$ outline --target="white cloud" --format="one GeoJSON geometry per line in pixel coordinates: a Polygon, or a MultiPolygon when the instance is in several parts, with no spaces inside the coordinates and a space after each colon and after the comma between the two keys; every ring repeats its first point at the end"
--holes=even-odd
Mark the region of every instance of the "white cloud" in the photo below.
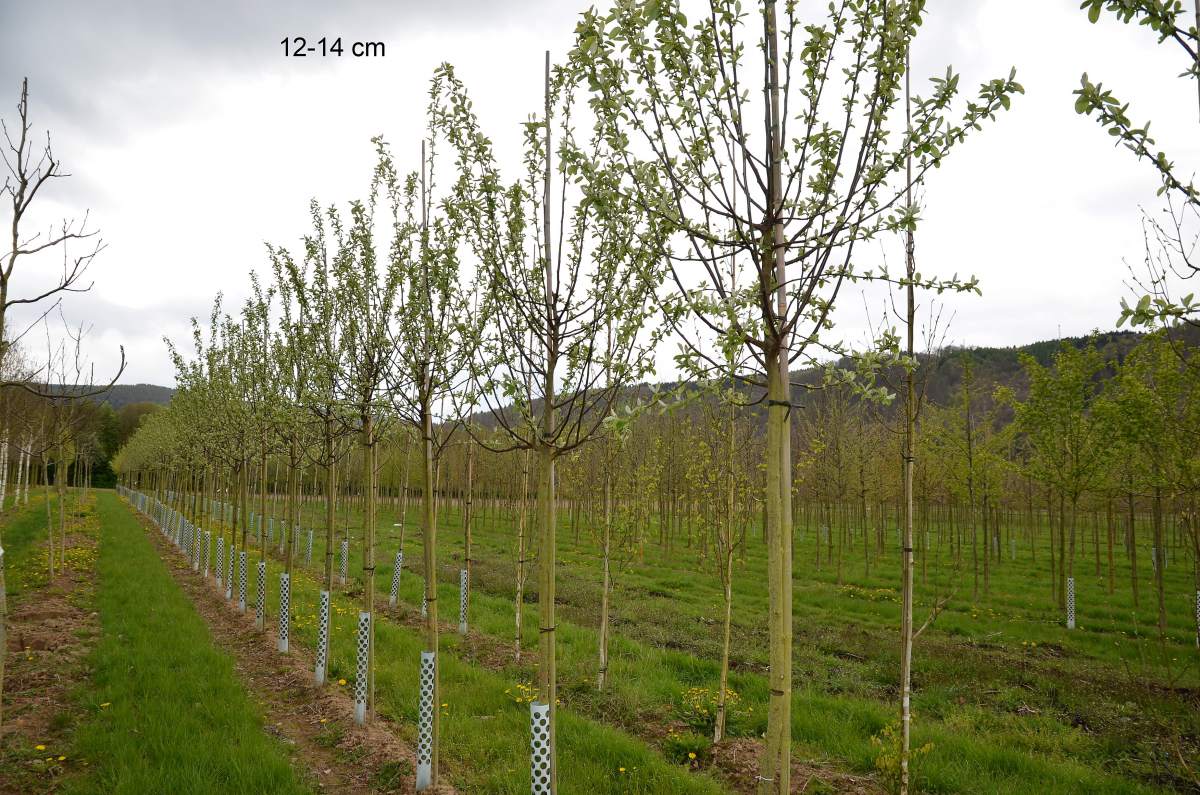
{"type": "MultiPolygon", "coordinates": [[[[369,137],[383,132],[402,161],[415,161],[431,71],[442,59],[455,62],[503,156],[516,155],[520,123],[539,105],[542,50],[562,53],[570,43],[577,9],[570,2],[530,2],[295,4],[165,4],[128,1],[99,12],[99,4],[76,4],[76,14],[37,3],[0,27],[0,74],[30,73],[35,122],[53,129],[56,148],[76,177],[59,192],[46,217],[89,205],[110,246],[94,266],[95,291],[67,300],[72,315],[94,319],[93,347],[100,372],[122,343],[131,358],[126,380],[171,383],[173,373],[160,337],[186,335],[188,313],[206,314],[207,301],[220,289],[234,307],[247,292],[247,270],[265,266],[264,241],[294,243],[306,229],[308,199],[341,200],[362,193],[373,161],[369,137]],[[387,42],[387,56],[377,60],[284,58],[278,39],[288,35],[363,37],[387,42]]],[[[917,245],[921,271],[981,276],[984,297],[953,299],[953,340],[971,344],[1010,345],[1112,325],[1125,274],[1122,259],[1140,259],[1139,204],[1154,206],[1154,176],[1072,108],[1072,92],[1085,69],[1134,102],[1134,119],[1153,117],[1160,142],[1182,163],[1200,163],[1195,84],[1174,77],[1182,68],[1170,46],[1158,47],[1146,29],[1112,23],[1090,26],[1074,0],[930,0],[929,25],[914,56],[917,74],[940,74],[952,62],[970,87],[1015,65],[1028,93],[991,128],[963,148],[929,182],[917,245]]],[[[839,319],[849,338],[863,335],[862,299],[847,293],[839,319]]],[[[0,87],[15,98],[15,81],[9,77],[0,87]]],[[[891,246],[888,258],[899,263],[899,246],[891,246]]]]}

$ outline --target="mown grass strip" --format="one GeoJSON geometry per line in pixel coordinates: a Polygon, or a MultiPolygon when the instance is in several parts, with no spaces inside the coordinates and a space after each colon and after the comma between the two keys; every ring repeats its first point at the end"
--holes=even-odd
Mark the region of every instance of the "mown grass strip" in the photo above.
{"type": "Polygon", "coordinates": [[[206,625],[172,579],[136,520],[111,492],[98,494],[98,510],[102,529],[97,571],[102,636],[95,652],[93,687],[86,697],[95,716],[78,729],[73,754],[89,761],[89,774],[70,783],[66,791],[76,793],[218,793],[241,792],[299,793],[311,791],[296,776],[283,748],[264,733],[258,712],[235,675],[231,658],[215,647],[206,625]]]}

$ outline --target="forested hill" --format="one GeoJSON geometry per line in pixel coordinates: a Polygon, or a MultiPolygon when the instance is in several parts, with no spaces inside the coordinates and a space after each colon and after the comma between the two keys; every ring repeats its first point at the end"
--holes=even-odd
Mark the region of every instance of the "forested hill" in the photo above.
{"type": "MultiPolygon", "coordinates": [[[[140,384],[116,384],[93,398],[95,402],[109,404],[113,409],[118,411],[128,405],[139,403],[151,403],[166,406],[176,391],[172,388],[150,384],[138,383],[140,384]]],[[[86,386],[71,389],[74,392],[90,392],[104,388],[100,386],[86,386]]]]}
{"type": "MultiPolygon", "coordinates": [[[[985,347],[947,346],[935,355],[921,356],[922,366],[918,378],[925,383],[924,391],[926,400],[942,406],[954,401],[961,392],[964,362],[970,361],[975,393],[990,394],[997,386],[1011,387],[1020,399],[1027,393],[1027,377],[1021,362],[1022,355],[1030,356],[1043,366],[1049,366],[1055,353],[1065,344],[1080,349],[1092,343],[1111,366],[1099,376],[1105,378],[1112,374],[1114,365],[1122,360],[1145,334],[1129,331],[1107,331],[1085,336],[1046,340],[1014,347],[985,347]]],[[[820,404],[823,392],[796,388],[794,400],[802,407],[820,404]]],[[[793,371],[793,381],[798,384],[816,385],[822,380],[821,372],[815,370],[793,371]]],[[[1176,339],[1191,347],[1200,346],[1200,329],[1186,327],[1176,339]]],[[[887,374],[883,381],[893,389],[900,387],[902,373],[895,371],[887,374]]],[[[642,400],[649,396],[649,388],[647,384],[637,390],[642,400]]],[[[842,365],[852,369],[851,361],[843,360],[842,365]]],[[[662,387],[676,386],[672,383],[663,383],[662,387]]]]}
{"type": "MultiPolygon", "coordinates": [[[[1108,361],[1120,361],[1143,335],[1128,331],[1107,331],[1088,336],[1047,340],[1016,347],[949,347],[927,360],[923,375],[927,379],[926,397],[935,403],[946,404],[961,386],[963,359],[970,359],[976,383],[1010,386],[1020,394],[1024,394],[1025,378],[1020,361],[1020,354],[1027,354],[1043,365],[1049,365],[1054,354],[1064,343],[1080,349],[1092,341],[1108,361]]],[[[115,410],[137,403],[168,404],[175,390],[169,387],[140,383],[116,385],[94,399],[98,402],[108,403],[115,410]]],[[[818,375],[806,372],[795,374],[799,382],[814,383],[818,375]]],[[[1190,329],[1188,344],[1200,346],[1200,330],[1190,329]]],[[[88,391],[100,387],[83,387],[88,391]]]]}

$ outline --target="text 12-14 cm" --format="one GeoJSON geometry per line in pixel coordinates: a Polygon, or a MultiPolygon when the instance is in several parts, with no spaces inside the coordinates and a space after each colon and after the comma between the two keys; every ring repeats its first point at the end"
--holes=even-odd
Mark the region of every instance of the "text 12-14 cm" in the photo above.
{"type": "Polygon", "coordinates": [[[349,54],[355,57],[385,57],[385,46],[383,42],[370,42],[354,41],[343,47],[341,36],[330,41],[324,36],[311,45],[305,37],[296,36],[286,37],[279,42],[283,45],[285,56],[302,57],[310,55],[319,56],[336,56],[340,57],[344,54],[349,54]]]}

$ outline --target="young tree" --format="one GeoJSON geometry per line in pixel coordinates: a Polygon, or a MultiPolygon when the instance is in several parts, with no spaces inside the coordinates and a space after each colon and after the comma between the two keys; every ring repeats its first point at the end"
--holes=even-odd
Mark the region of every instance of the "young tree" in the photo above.
{"type": "Polygon", "coordinates": [[[343,397],[349,426],[357,436],[363,459],[363,559],[364,603],[359,618],[359,657],[355,685],[356,721],[363,724],[374,711],[374,670],[375,532],[378,486],[378,443],[390,415],[385,387],[392,364],[393,346],[389,335],[402,272],[394,260],[379,257],[375,247],[374,224],[381,183],[377,172],[366,201],[353,201],[350,207],[346,254],[333,262],[332,272],[341,312],[332,319],[340,345],[335,391],[343,397]]]}
{"type": "Polygon", "coordinates": [[[543,115],[525,124],[524,176],[506,186],[488,140],[481,132],[463,87],[447,64],[439,69],[433,88],[435,122],[457,151],[459,171],[452,207],[486,279],[490,323],[482,336],[482,363],[477,372],[477,393],[505,435],[496,448],[532,450],[537,462],[538,587],[540,625],[537,700],[531,704],[531,726],[537,737],[546,736],[544,751],[534,756],[532,775],[541,791],[557,792],[555,718],[557,709],[555,575],[557,494],[556,461],[598,436],[622,389],[650,372],[655,335],[645,333],[659,279],[662,229],[616,188],[622,173],[598,136],[578,140],[573,127],[575,100],[570,71],[552,70],[546,53],[543,115]]]}
{"type": "MultiPolygon", "coordinates": [[[[420,435],[423,482],[423,537],[426,608],[422,665],[432,667],[432,685],[422,691],[422,737],[428,737],[428,748],[419,749],[417,791],[437,786],[440,727],[438,655],[437,548],[435,469],[473,400],[461,394],[486,316],[481,310],[475,289],[461,283],[459,252],[463,230],[451,211],[437,203],[435,129],[428,140],[422,143],[420,170],[401,180],[385,142],[376,139],[378,159],[376,178],[390,205],[392,236],[389,258],[398,275],[394,302],[393,367],[389,374],[388,393],[397,416],[420,435]]],[[[464,514],[464,527],[469,534],[469,514],[464,514]]]]}
{"type": "MultiPolygon", "coordinates": [[[[801,18],[797,4],[762,0],[753,13],[743,13],[739,0],[710,0],[702,19],[690,23],[677,0],[618,3],[610,12],[587,11],[579,25],[573,63],[589,86],[597,125],[628,171],[622,187],[645,212],[680,233],[667,261],[679,296],[708,337],[724,339],[723,348],[740,350],[739,375],[752,375],[767,391],[766,509],[769,565],[770,699],[759,790],[776,793],[790,792],[792,607],[791,366],[840,347],[829,339],[830,312],[845,281],[865,276],[853,267],[856,244],[907,222],[895,180],[912,152],[916,181],[1020,91],[1012,76],[987,82],[956,123],[950,118],[960,79],[952,73],[934,83],[931,96],[917,99],[911,132],[897,136],[894,128],[906,52],[921,23],[923,3],[880,0],[830,6],[824,21],[801,18]],[[750,280],[735,293],[720,264],[735,253],[752,264],[750,280]],[[761,65],[751,64],[749,53],[761,53],[761,65]]],[[[686,335],[680,363],[690,375],[721,371],[723,364],[694,336],[686,335]]]]}

